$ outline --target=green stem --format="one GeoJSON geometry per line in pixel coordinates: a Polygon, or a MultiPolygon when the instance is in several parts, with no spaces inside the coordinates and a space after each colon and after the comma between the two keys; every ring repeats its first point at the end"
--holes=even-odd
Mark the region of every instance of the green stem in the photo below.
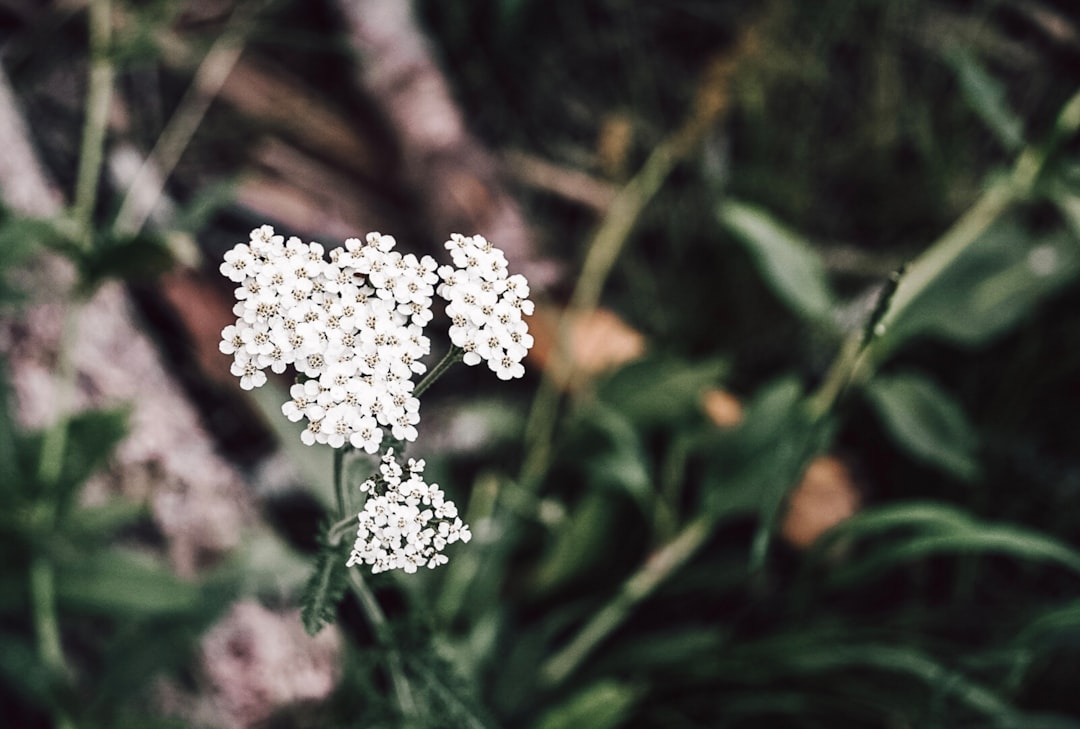
{"type": "MultiPolygon", "coordinates": [[[[348,570],[351,587],[356,595],[381,647],[387,652],[387,666],[402,715],[409,719],[416,718],[417,710],[408,681],[405,675],[402,658],[394,643],[387,619],[371,590],[357,568],[348,570]]],[[[333,459],[333,478],[339,516],[343,519],[330,528],[329,539],[333,542],[335,533],[347,522],[355,522],[355,516],[346,519],[345,510],[346,499],[344,474],[345,448],[335,448],[333,459]]]]}
{"type": "Polygon", "coordinates": [[[974,204],[941,238],[914,261],[899,282],[888,309],[882,316],[877,329],[880,334],[870,341],[867,347],[871,367],[882,360],[897,343],[889,334],[892,326],[910,305],[982,235],[1021,196],[1030,193],[1028,188],[1021,189],[1010,183],[998,183],[986,190],[974,204]]]}
{"type": "Polygon", "coordinates": [[[376,639],[387,655],[387,666],[398,704],[404,717],[411,720],[418,716],[417,708],[410,685],[404,671],[404,666],[400,652],[396,647],[389,626],[388,620],[360,572],[356,569],[349,569],[350,583],[354,593],[357,597],[366,616],[375,633],[376,639]]]}
{"type": "Polygon", "coordinates": [[[333,480],[338,516],[340,519],[346,517],[345,506],[346,500],[344,478],[344,468],[345,448],[333,448],[333,480]]]}
{"type": "Polygon", "coordinates": [[[452,345],[441,361],[431,370],[430,370],[414,388],[412,395],[418,398],[422,394],[438,379],[455,364],[463,359],[464,354],[464,350],[456,346],[452,345]]]}
{"type": "Polygon", "coordinates": [[[61,476],[64,454],[66,448],[70,418],[68,412],[72,400],[75,387],[76,371],[71,355],[71,351],[78,329],[81,307],[80,301],[76,300],[69,303],[65,308],[60,339],[57,346],[56,407],[56,417],[52,424],[45,432],[38,458],[37,480],[41,484],[47,501],[61,476]]]}
{"type": "Polygon", "coordinates": [[[111,5],[110,0],[91,0],[88,8],[90,60],[91,64],[86,113],[80,150],[80,158],[73,211],[73,216],[78,228],[77,242],[85,250],[92,248],[93,234],[93,218],[97,195],[97,189],[102,166],[104,142],[106,134],[113,87],[114,69],[110,56],[111,5]]]}
{"type": "MultiPolygon", "coordinates": [[[[46,558],[39,555],[32,560],[29,575],[29,583],[38,652],[43,664],[54,676],[67,676],[68,670],[62,647],[55,595],[55,573],[52,563],[46,558]]],[[[53,707],[53,713],[56,729],[74,729],[75,725],[65,711],[58,707],[53,707]]]]}
{"type": "Polygon", "coordinates": [[[660,584],[678,569],[687,563],[705,543],[712,533],[716,519],[714,514],[707,512],[684,526],[677,535],[654,553],[637,572],[624,582],[620,592],[588,621],[567,645],[543,663],[539,672],[539,680],[545,688],[554,688],[571,675],[599,644],[617,629],[636,606],[655,591],[660,584]]]}
{"type": "Polygon", "coordinates": [[[558,367],[549,368],[544,374],[528,416],[525,431],[527,448],[519,480],[523,488],[531,492],[538,486],[548,462],[561,399],[558,377],[569,380],[571,363],[568,342],[573,318],[592,311],[599,303],[602,289],[642,212],[659,191],[679,160],[684,144],[677,135],[656,148],[638,173],[619,191],[591,240],[567,310],[561,317],[557,328],[556,347],[556,361],[567,362],[566,372],[557,372],[558,367]]]}
{"type": "Polygon", "coordinates": [[[1015,203],[1031,195],[1038,183],[1050,156],[1060,143],[1080,129],[1080,90],[1062,106],[1049,140],[1043,145],[1028,145],[1018,156],[1008,176],[987,189],[966,212],[932,245],[910,265],[899,281],[885,311],[867,340],[861,331],[853,332],[843,346],[819,388],[809,399],[810,416],[817,419],[825,415],[849,386],[868,380],[901,340],[892,335],[894,325],[911,305],[935,281],[1015,203]]]}
{"type": "Polygon", "coordinates": [[[237,10],[229,26],[214,43],[200,64],[190,85],[175,112],[158,138],[153,149],[132,180],[116,218],[114,226],[118,232],[134,235],[142,229],[161,195],[166,181],[172,173],[212,103],[228,78],[243,51],[243,40],[250,26],[250,19],[258,2],[237,10]]]}
{"type": "Polygon", "coordinates": [[[29,578],[38,651],[44,665],[54,674],[61,675],[67,671],[60,639],[60,633],[55,600],[55,577],[53,568],[49,560],[42,556],[36,556],[31,563],[29,578]]]}
{"type": "Polygon", "coordinates": [[[357,523],[357,517],[353,515],[344,517],[330,526],[327,533],[327,541],[332,545],[340,544],[342,537],[351,531],[355,532],[357,523]]]}
{"type": "MultiPolygon", "coordinates": [[[[68,411],[75,385],[76,371],[70,354],[79,319],[79,301],[74,301],[66,308],[58,347],[56,413],[55,422],[45,431],[38,458],[37,480],[41,488],[39,508],[34,517],[38,528],[46,534],[55,529],[59,514],[59,506],[56,492],[62,473],[70,422],[68,411]]],[[[55,593],[55,570],[51,561],[44,555],[36,554],[30,565],[29,581],[32,615],[36,636],[38,653],[43,664],[55,675],[68,676],[68,670],[61,641],[55,593]]],[[[56,708],[53,715],[58,729],[72,729],[74,725],[63,709],[56,708]]]]}

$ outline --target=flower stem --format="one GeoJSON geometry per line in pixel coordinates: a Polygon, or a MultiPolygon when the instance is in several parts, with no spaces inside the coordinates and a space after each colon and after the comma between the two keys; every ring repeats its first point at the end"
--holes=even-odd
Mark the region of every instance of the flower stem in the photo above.
{"type": "Polygon", "coordinates": [[[345,495],[344,472],[345,447],[333,449],[333,480],[338,516],[340,519],[344,519],[346,515],[345,508],[346,499],[345,495]]]}
{"type": "Polygon", "coordinates": [[[327,532],[327,540],[330,544],[335,545],[340,544],[342,537],[350,531],[355,531],[357,522],[357,518],[354,514],[353,516],[345,516],[330,526],[327,532]]]}
{"type": "MultiPolygon", "coordinates": [[[[410,720],[416,717],[417,711],[410,686],[404,672],[402,657],[395,645],[389,629],[389,623],[374,595],[357,569],[348,569],[351,588],[356,595],[380,646],[387,652],[387,667],[399,706],[404,716],[410,720]]],[[[333,478],[338,512],[341,520],[329,529],[328,539],[333,541],[336,533],[340,531],[347,522],[355,522],[355,516],[347,518],[345,513],[346,503],[344,462],[347,448],[335,448],[333,458],[333,478]]]]}
{"type": "Polygon", "coordinates": [[[111,0],[91,0],[88,7],[90,63],[91,63],[86,113],[80,150],[80,158],[73,210],[73,217],[78,227],[77,242],[85,251],[91,249],[93,238],[93,216],[96,203],[98,184],[102,166],[104,143],[113,88],[114,68],[109,53],[111,22],[111,0]]]}
{"type": "Polygon", "coordinates": [[[389,623],[379,604],[358,569],[349,569],[350,583],[354,593],[357,597],[366,616],[375,633],[376,639],[387,655],[387,666],[398,704],[404,717],[411,720],[418,716],[416,703],[413,697],[412,690],[404,671],[404,667],[400,651],[396,647],[389,628],[389,623]]]}
{"type": "Polygon", "coordinates": [[[165,183],[173,171],[209,108],[231,73],[243,50],[243,40],[249,29],[256,6],[263,3],[251,3],[237,9],[224,32],[216,40],[201,62],[192,81],[178,107],[130,184],[116,217],[114,227],[119,233],[136,234],[142,229],[162,194],[165,183]]]}
{"type": "Polygon", "coordinates": [[[825,416],[850,385],[865,382],[901,342],[901,338],[893,335],[894,325],[923,292],[966,251],[1005,213],[1017,202],[1031,195],[1038,184],[1051,152],[1060,142],[1080,129],[1080,90],[1062,106],[1049,140],[1044,145],[1029,144],[1018,156],[1008,176],[990,186],[960,218],[933,244],[909,265],[873,332],[867,338],[862,331],[854,331],[845,342],[819,388],[808,400],[811,417],[816,419],[825,416]]]}
{"type": "Polygon", "coordinates": [[[443,358],[433,369],[429,371],[415,387],[413,391],[413,397],[418,397],[424,392],[440,377],[455,364],[463,359],[464,354],[464,350],[452,344],[450,348],[443,358]]]}
{"type": "MultiPolygon", "coordinates": [[[[68,670],[61,643],[59,623],[56,607],[55,590],[55,574],[53,566],[46,557],[39,555],[32,560],[29,575],[29,583],[38,652],[42,662],[51,674],[58,676],[66,676],[68,670]]],[[[54,706],[53,715],[57,729],[74,729],[74,724],[63,709],[54,706]]]]}
{"type": "Polygon", "coordinates": [[[620,626],[635,606],[649,596],[668,577],[692,558],[708,539],[712,532],[717,518],[712,512],[706,512],[684,526],[675,537],[654,552],[638,571],[625,581],[618,594],[588,621],[567,645],[544,662],[539,671],[539,680],[545,688],[554,688],[570,676],[597,646],[620,626]]]}

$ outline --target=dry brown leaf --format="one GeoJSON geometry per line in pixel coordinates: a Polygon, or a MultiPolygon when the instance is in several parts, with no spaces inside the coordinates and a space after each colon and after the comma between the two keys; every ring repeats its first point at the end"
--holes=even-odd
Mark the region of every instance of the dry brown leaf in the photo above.
{"type": "Polygon", "coordinates": [[[601,308],[579,315],[572,315],[567,340],[568,357],[560,354],[557,339],[561,312],[550,308],[539,308],[529,322],[535,341],[529,357],[542,368],[550,372],[562,389],[577,389],[596,376],[613,370],[643,356],[646,350],[646,338],[627,324],[612,311],[601,308]]]}
{"type": "Polygon", "coordinates": [[[743,408],[739,399],[727,391],[717,388],[707,390],[702,394],[701,403],[702,408],[711,421],[718,426],[725,428],[732,427],[740,423],[743,416],[743,408]]]}
{"type": "Polygon", "coordinates": [[[790,495],[781,530],[783,538],[797,548],[804,549],[814,543],[823,533],[854,514],[859,509],[860,495],[849,468],[837,456],[825,455],[817,458],[810,463],[800,483],[790,495]]]}
{"type": "Polygon", "coordinates": [[[621,179],[626,176],[629,154],[634,134],[633,122],[626,114],[609,114],[603,119],[599,132],[597,143],[597,160],[600,168],[604,175],[611,179],[621,179]]]}

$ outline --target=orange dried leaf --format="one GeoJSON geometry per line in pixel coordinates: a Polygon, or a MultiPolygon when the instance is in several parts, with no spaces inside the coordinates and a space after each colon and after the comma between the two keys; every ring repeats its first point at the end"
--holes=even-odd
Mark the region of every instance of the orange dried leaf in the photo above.
{"type": "Polygon", "coordinates": [[[782,536],[791,544],[800,549],[809,547],[826,531],[851,516],[858,510],[860,499],[859,493],[849,469],[842,461],[834,456],[819,456],[810,463],[800,483],[790,495],[781,530],[782,536]]]}

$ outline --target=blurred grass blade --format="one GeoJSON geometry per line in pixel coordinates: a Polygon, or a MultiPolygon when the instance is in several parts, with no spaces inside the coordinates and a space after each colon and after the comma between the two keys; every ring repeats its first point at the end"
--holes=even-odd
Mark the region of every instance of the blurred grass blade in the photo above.
{"type": "Polygon", "coordinates": [[[914,457],[928,464],[940,467],[958,478],[969,480],[978,475],[979,465],[976,459],[977,436],[962,409],[949,394],[924,377],[909,373],[876,377],[866,387],[865,392],[871,404],[896,443],[914,457]]]}
{"type": "Polygon", "coordinates": [[[582,498],[574,507],[555,535],[554,542],[539,565],[534,580],[534,588],[538,593],[543,594],[557,588],[594,568],[604,554],[604,547],[612,542],[615,512],[610,505],[611,497],[602,491],[593,490],[582,498]]]}
{"type": "Polygon", "coordinates": [[[965,52],[948,54],[947,58],[957,75],[961,91],[969,107],[974,111],[1007,151],[1016,153],[1024,146],[1023,122],[1009,107],[1003,85],[986,71],[971,53],[965,52]]]}
{"type": "Polygon", "coordinates": [[[605,680],[592,685],[578,693],[564,703],[546,712],[534,726],[534,729],[578,729],[583,726],[592,729],[614,729],[624,723],[638,700],[640,691],[626,684],[612,680],[605,680]]]}
{"type": "Polygon", "coordinates": [[[815,551],[819,555],[829,552],[828,547],[840,540],[855,540],[878,535],[893,530],[905,534],[896,540],[871,548],[866,555],[847,565],[833,570],[831,577],[840,584],[860,581],[900,564],[932,556],[971,554],[997,554],[1025,561],[1054,563],[1080,575],[1080,553],[1065,543],[1036,531],[1007,524],[995,524],[979,521],[961,511],[943,504],[916,504],[908,503],[865,511],[849,519],[830,532],[815,551]]]}
{"type": "Polygon", "coordinates": [[[761,209],[740,202],[726,201],[718,210],[719,219],[746,247],[764,280],[779,298],[801,317],[819,324],[830,324],[833,305],[833,297],[826,277],[824,265],[812,247],[794,232],[783,226],[761,209]]]}
{"type": "Polygon", "coordinates": [[[963,533],[935,535],[916,537],[890,547],[878,549],[869,557],[837,573],[836,577],[839,582],[857,582],[897,564],[940,555],[983,554],[990,553],[1010,556],[1023,561],[1045,561],[1059,564],[1080,575],[1080,554],[1060,542],[1031,531],[1010,527],[994,527],[985,525],[974,530],[963,533]]]}
{"type": "Polygon", "coordinates": [[[717,386],[729,368],[728,363],[721,359],[709,359],[698,362],[688,362],[668,357],[653,356],[630,363],[620,369],[598,387],[598,398],[623,414],[637,427],[669,426],[685,422],[688,416],[700,412],[702,392],[707,388],[717,386]]]}
{"type": "Polygon", "coordinates": [[[1034,238],[1014,221],[1004,220],[992,224],[976,238],[961,249],[948,254],[943,250],[932,249],[914,262],[901,282],[896,296],[905,299],[882,319],[887,328],[874,344],[878,361],[905,342],[922,335],[934,336],[966,346],[981,345],[1004,333],[1021,321],[1040,301],[1075,279],[1080,270],[1080,247],[1067,235],[1034,238]],[[905,287],[917,289],[917,293],[901,297],[905,287]],[[911,284],[918,277],[920,284],[911,284]]]}
{"type": "Polygon", "coordinates": [[[58,565],[57,594],[61,609],[113,617],[128,616],[133,617],[185,612],[197,608],[204,596],[199,585],[182,580],[174,575],[166,565],[144,554],[118,548],[113,548],[75,561],[58,565]]]}
{"type": "Polygon", "coordinates": [[[30,700],[39,707],[48,708],[56,703],[54,679],[44,665],[31,641],[25,636],[4,631],[0,635],[0,689],[8,690],[13,688],[21,698],[30,700]]]}

